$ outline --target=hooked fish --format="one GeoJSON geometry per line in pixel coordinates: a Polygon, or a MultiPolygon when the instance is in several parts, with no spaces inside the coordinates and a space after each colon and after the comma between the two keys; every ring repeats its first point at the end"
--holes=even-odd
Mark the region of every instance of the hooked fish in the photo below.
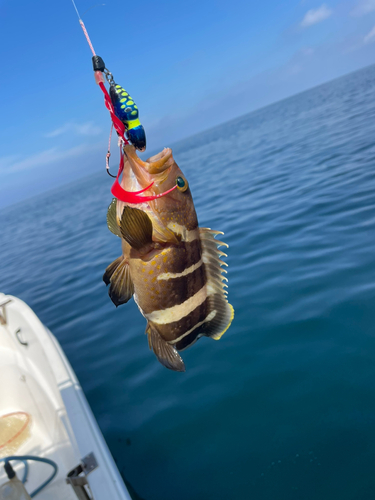
{"type": "Polygon", "coordinates": [[[122,239],[122,255],[109,265],[104,273],[103,280],[109,287],[109,296],[116,306],[128,302],[133,296],[142,314],[147,320],[146,332],[150,348],[165,367],[177,371],[185,371],[185,365],[178,352],[190,346],[203,336],[219,340],[229,327],[234,316],[234,309],[228,302],[223,266],[228,265],[220,258],[228,256],[217,247],[229,246],[214,237],[222,232],[199,227],[196,213],[188,182],[176,163],[169,147],[144,162],[137,156],[134,146],[128,144],[124,148],[122,186],[126,191],[143,192],[145,201],[134,203],[125,202],[115,198],[110,205],[107,214],[107,223],[110,231],[122,239]],[[160,197],[151,200],[155,194],[160,197]]]}

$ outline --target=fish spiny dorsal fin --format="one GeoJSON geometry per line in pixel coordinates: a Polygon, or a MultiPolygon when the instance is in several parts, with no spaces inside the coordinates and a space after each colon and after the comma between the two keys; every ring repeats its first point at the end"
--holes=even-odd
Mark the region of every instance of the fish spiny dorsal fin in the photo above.
{"type": "Polygon", "coordinates": [[[152,243],[152,233],[153,229],[151,220],[145,212],[139,209],[125,206],[122,214],[120,227],[122,236],[129,244],[133,248],[140,251],[149,247],[152,243]]]}
{"type": "Polygon", "coordinates": [[[130,274],[129,265],[127,261],[121,256],[109,265],[104,273],[103,280],[107,285],[110,284],[108,293],[112,301],[116,307],[129,301],[134,293],[134,286],[130,274]]]}
{"type": "Polygon", "coordinates": [[[154,352],[160,363],[167,368],[175,371],[184,372],[185,368],[184,362],[174,347],[165,341],[160,335],[152,323],[148,321],[146,329],[146,333],[148,336],[148,340],[149,346],[154,352]]]}
{"type": "Polygon", "coordinates": [[[116,208],[117,202],[116,198],[114,198],[108,208],[107,215],[107,224],[108,228],[112,233],[121,238],[121,234],[120,229],[117,222],[116,208]]]}

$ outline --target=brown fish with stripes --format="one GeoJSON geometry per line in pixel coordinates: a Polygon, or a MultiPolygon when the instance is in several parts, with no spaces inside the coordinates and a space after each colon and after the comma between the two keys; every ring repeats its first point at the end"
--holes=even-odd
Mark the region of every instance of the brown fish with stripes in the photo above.
{"type": "Polygon", "coordinates": [[[233,307],[228,303],[223,266],[228,265],[220,258],[227,255],[217,247],[227,245],[214,237],[222,232],[199,227],[191,193],[186,179],[174,160],[171,149],[167,148],[145,161],[140,160],[133,146],[124,147],[124,166],[121,186],[128,191],[139,191],[154,183],[144,194],[161,194],[177,186],[167,194],[151,201],[133,204],[114,199],[108,209],[107,220],[109,229],[122,240],[122,255],[107,267],[103,281],[109,286],[109,295],[116,306],[127,302],[133,296],[142,314],[147,320],[146,332],[150,348],[165,367],[177,371],[185,371],[184,363],[178,352],[190,346],[203,335],[218,340],[230,326],[234,315],[233,307]]]}

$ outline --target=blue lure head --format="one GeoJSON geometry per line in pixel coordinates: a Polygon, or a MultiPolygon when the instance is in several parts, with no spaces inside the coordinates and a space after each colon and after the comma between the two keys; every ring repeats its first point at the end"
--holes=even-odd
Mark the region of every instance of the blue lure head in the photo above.
{"type": "Polygon", "coordinates": [[[146,149],[146,138],[144,129],[139,120],[139,113],[138,108],[128,92],[119,85],[115,84],[110,84],[110,95],[116,116],[125,124],[127,136],[136,149],[143,151],[146,149]]]}

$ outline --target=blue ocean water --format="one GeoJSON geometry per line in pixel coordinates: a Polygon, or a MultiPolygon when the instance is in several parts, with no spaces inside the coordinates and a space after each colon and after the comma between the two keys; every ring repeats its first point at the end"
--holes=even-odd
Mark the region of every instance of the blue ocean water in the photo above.
{"type": "Polygon", "coordinates": [[[201,225],[225,231],[224,240],[229,243],[229,298],[236,311],[234,322],[219,342],[204,338],[183,354],[187,371],[181,374],[165,370],[148,349],[144,321],[133,301],[116,309],[109,299],[101,277],[107,265],[120,255],[120,242],[106,227],[106,210],[111,199],[109,178],[104,172],[1,211],[0,262],[0,290],[23,298],[59,339],[81,383],[122,475],[136,492],[133,497],[148,500],[266,499],[291,500],[368,500],[375,493],[375,65],[247,115],[174,145],[174,156],[189,181],[201,225]]]}

